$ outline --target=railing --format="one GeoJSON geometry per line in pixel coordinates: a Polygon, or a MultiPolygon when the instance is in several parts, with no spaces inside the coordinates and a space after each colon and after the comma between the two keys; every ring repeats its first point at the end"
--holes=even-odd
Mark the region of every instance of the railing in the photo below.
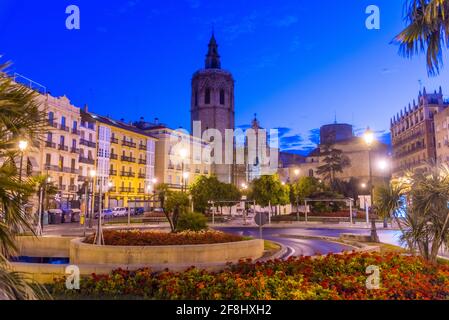
{"type": "Polygon", "coordinates": [[[84,139],[80,139],[80,144],[91,148],[96,148],[96,143],[94,142],[89,141],[84,139]]]}
{"type": "Polygon", "coordinates": [[[72,147],[70,151],[72,152],[70,153],[79,154],[80,153],[80,149],[72,147]]]}
{"type": "Polygon", "coordinates": [[[419,152],[426,149],[426,146],[424,145],[422,146],[413,148],[410,150],[403,152],[395,154],[393,156],[394,159],[400,158],[406,156],[407,156],[414,153],[419,152]]]}
{"type": "Polygon", "coordinates": [[[121,187],[120,190],[120,192],[125,193],[132,193],[134,192],[134,188],[125,187],[121,187]]]}
{"type": "Polygon", "coordinates": [[[417,138],[422,137],[424,136],[424,132],[420,130],[420,131],[417,132],[407,137],[403,138],[399,140],[399,139],[397,140],[393,139],[393,144],[396,148],[397,147],[404,145],[404,144],[409,142],[412,141],[417,138]]]}
{"type": "Polygon", "coordinates": [[[58,188],[60,191],[65,191],[66,189],[66,185],[59,185],[58,188]]]}
{"type": "Polygon", "coordinates": [[[114,144],[118,144],[119,142],[120,141],[116,138],[112,137],[111,139],[111,143],[114,144]]]}
{"type": "Polygon", "coordinates": [[[54,148],[55,150],[56,146],[56,143],[54,143],[50,141],[46,141],[45,144],[46,147],[49,148],[54,148]]]}
{"type": "Polygon", "coordinates": [[[143,188],[139,188],[138,191],[139,194],[144,194],[145,193],[145,189],[143,188]]]}
{"type": "Polygon", "coordinates": [[[80,130],[76,129],[77,128],[72,128],[72,134],[79,135],[80,135],[80,130]]]}
{"type": "Polygon", "coordinates": [[[135,177],[135,173],[131,172],[123,172],[123,170],[120,174],[121,177],[135,177]]]}
{"type": "Polygon", "coordinates": [[[78,180],[79,182],[83,182],[88,181],[88,177],[84,176],[80,176],[82,175],[78,176],[78,180]]]}
{"type": "Polygon", "coordinates": [[[132,148],[136,148],[137,146],[137,144],[133,142],[123,140],[122,142],[122,146],[130,147],[132,148]]]}
{"type": "Polygon", "coordinates": [[[118,160],[118,155],[116,154],[110,154],[110,159],[114,160],[118,160]]]}
{"type": "Polygon", "coordinates": [[[63,145],[59,144],[58,146],[58,150],[63,151],[67,151],[69,150],[68,146],[63,145]]]}
{"type": "Polygon", "coordinates": [[[79,160],[80,163],[93,165],[95,164],[95,160],[90,158],[80,157],[79,160]]]}
{"type": "Polygon", "coordinates": [[[46,164],[45,166],[45,170],[54,171],[58,171],[58,173],[61,169],[60,167],[56,165],[46,164]]]}
{"type": "Polygon", "coordinates": [[[147,164],[147,160],[145,159],[139,159],[139,164],[146,165],[147,164]]]}
{"type": "Polygon", "coordinates": [[[112,187],[110,188],[109,188],[108,192],[110,192],[115,193],[117,189],[116,187],[112,187]]]}
{"type": "Polygon", "coordinates": [[[59,125],[55,122],[50,120],[48,120],[48,124],[50,127],[57,128],[58,126],[59,125]]]}
{"type": "Polygon", "coordinates": [[[112,176],[117,176],[117,170],[110,170],[109,175],[112,176]]]}
{"type": "Polygon", "coordinates": [[[138,178],[143,179],[147,178],[146,177],[146,174],[144,173],[139,173],[138,176],[138,178]]]}
{"type": "Polygon", "coordinates": [[[123,161],[127,162],[134,163],[136,162],[136,158],[126,156],[122,156],[121,159],[123,161]]]}
{"type": "Polygon", "coordinates": [[[69,192],[77,192],[78,189],[76,185],[70,185],[69,188],[69,192]]]}
{"type": "Polygon", "coordinates": [[[146,145],[140,144],[139,146],[139,150],[146,151],[147,150],[147,146],[146,145]]]}
{"type": "Polygon", "coordinates": [[[70,128],[65,125],[60,124],[59,127],[59,129],[66,132],[70,132],[70,128]]]}

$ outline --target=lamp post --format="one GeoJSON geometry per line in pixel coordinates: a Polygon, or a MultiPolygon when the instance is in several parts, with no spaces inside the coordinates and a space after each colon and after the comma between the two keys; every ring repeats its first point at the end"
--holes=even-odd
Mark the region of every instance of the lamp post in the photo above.
{"type": "MultiPolygon", "coordinates": [[[[299,195],[297,194],[295,198],[296,198],[296,206],[297,218],[298,223],[300,219],[299,208],[299,195]]],[[[295,181],[298,182],[299,177],[300,173],[300,169],[295,169],[294,172],[296,178],[295,181]]],[[[293,187],[293,184],[292,185],[293,187]]]]}
{"type": "Polygon", "coordinates": [[[190,175],[189,172],[183,172],[183,192],[186,192],[187,190],[187,181],[190,175]]]}
{"type": "MultiPolygon", "coordinates": [[[[363,138],[365,142],[368,147],[368,155],[369,177],[369,182],[371,206],[370,207],[372,215],[373,213],[374,198],[373,196],[374,192],[374,187],[372,171],[371,157],[371,153],[372,145],[374,144],[375,140],[375,136],[373,131],[368,127],[364,134],[363,138]]],[[[374,216],[372,216],[371,219],[371,237],[373,242],[378,242],[378,237],[376,227],[376,221],[374,216]]]]}
{"type": "Polygon", "coordinates": [[[185,174],[184,170],[185,166],[185,160],[187,157],[188,151],[184,148],[180,150],[179,154],[181,158],[181,163],[182,167],[181,172],[182,170],[182,176],[181,191],[184,192],[185,177],[184,179],[185,174]]]}
{"type": "Polygon", "coordinates": [[[91,180],[91,187],[92,185],[91,194],[92,194],[91,199],[89,214],[89,228],[92,228],[93,226],[93,220],[95,201],[95,186],[96,170],[93,169],[89,171],[89,175],[91,180]]]}
{"type": "MultiPolygon", "coordinates": [[[[389,162],[385,159],[381,159],[378,163],[378,167],[381,171],[385,172],[385,171],[389,170],[390,166],[389,162]]],[[[383,226],[384,228],[388,228],[388,218],[386,215],[383,220],[383,226]]]]}
{"type": "Polygon", "coordinates": [[[107,191],[108,195],[108,201],[107,206],[108,204],[108,209],[110,209],[110,191],[113,187],[114,185],[112,181],[109,181],[108,184],[108,191],[107,189],[108,193],[107,191]]]}
{"type": "Polygon", "coordinates": [[[19,168],[20,166],[19,173],[19,182],[22,182],[22,177],[23,165],[23,161],[24,153],[28,147],[28,143],[26,140],[23,140],[19,141],[19,149],[21,153],[20,159],[20,163],[19,168]]]}

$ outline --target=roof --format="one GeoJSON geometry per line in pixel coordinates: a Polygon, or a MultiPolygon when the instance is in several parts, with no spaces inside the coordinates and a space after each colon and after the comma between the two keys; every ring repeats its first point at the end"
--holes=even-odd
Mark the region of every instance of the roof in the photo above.
{"type": "Polygon", "coordinates": [[[89,112],[89,116],[94,120],[104,124],[108,125],[121,129],[139,134],[156,140],[157,138],[150,134],[144,131],[139,129],[132,125],[127,124],[121,121],[119,121],[103,116],[89,112]]]}

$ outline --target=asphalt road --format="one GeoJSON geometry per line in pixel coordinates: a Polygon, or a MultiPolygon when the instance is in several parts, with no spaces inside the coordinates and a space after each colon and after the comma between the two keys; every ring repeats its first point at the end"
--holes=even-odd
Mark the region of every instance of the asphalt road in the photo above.
{"type": "MultiPolygon", "coordinates": [[[[277,242],[287,247],[288,253],[282,258],[287,258],[291,256],[312,256],[318,254],[339,253],[343,251],[353,251],[352,247],[330,241],[320,240],[297,239],[293,237],[288,237],[288,235],[295,236],[313,236],[338,237],[343,233],[369,234],[370,230],[352,229],[337,229],[303,228],[265,228],[263,231],[263,239],[277,242]]],[[[244,236],[259,237],[259,228],[220,227],[216,229],[223,231],[244,236]]],[[[382,242],[395,244],[399,244],[399,231],[389,230],[378,230],[378,234],[382,242]]]]}

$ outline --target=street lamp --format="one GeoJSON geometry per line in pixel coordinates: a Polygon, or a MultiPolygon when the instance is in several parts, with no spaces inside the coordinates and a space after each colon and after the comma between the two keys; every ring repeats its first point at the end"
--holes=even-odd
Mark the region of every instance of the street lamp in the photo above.
{"type": "MultiPolygon", "coordinates": [[[[370,197],[371,201],[371,209],[372,209],[374,202],[374,195],[373,197],[374,192],[374,188],[372,172],[371,157],[371,153],[372,145],[374,144],[375,140],[375,135],[373,131],[368,127],[363,136],[365,143],[368,147],[368,154],[369,176],[370,197]]],[[[378,238],[377,234],[375,221],[374,217],[372,217],[371,226],[372,224],[371,233],[372,241],[376,241],[378,238]]],[[[367,221],[369,224],[369,210],[367,210],[367,221]]]]}
{"type": "Polygon", "coordinates": [[[24,153],[28,147],[28,143],[26,140],[22,140],[20,141],[18,146],[21,153],[20,161],[19,178],[19,182],[22,182],[22,177],[23,165],[23,161],[24,153]]]}
{"type": "Polygon", "coordinates": [[[184,189],[182,190],[186,191],[187,189],[187,179],[188,179],[190,175],[189,172],[183,172],[183,176],[182,174],[183,180],[183,187],[184,189]]]}
{"type": "Polygon", "coordinates": [[[300,170],[299,169],[295,169],[294,172],[295,176],[298,177],[299,177],[300,173],[300,170]]]}

